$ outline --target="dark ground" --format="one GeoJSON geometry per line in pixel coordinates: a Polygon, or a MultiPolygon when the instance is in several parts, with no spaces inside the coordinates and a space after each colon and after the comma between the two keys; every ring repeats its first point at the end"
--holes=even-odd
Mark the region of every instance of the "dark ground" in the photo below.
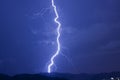
{"type": "Polygon", "coordinates": [[[48,73],[34,74],[21,74],[13,76],[9,76],[4,74],[0,74],[0,80],[104,80],[102,79],[106,80],[110,80],[111,77],[116,78],[116,79],[113,80],[120,80],[118,79],[117,78],[120,78],[120,72],[110,72],[112,73],[107,73],[93,74],[68,74],[56,73],[46,74],[48,73]]]}

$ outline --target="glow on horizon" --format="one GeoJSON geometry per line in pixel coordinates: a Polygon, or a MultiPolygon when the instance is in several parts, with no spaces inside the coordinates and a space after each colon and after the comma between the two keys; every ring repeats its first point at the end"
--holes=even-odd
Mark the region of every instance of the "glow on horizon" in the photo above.
{"type": "Polygon", "coordinates": [[[57,56],[58,54],[59,56],[60,50],[60,42],[59,37],[60,39],[60,33],[61,23],[58,21],[59,15],[57,11],[57,10],[54,0],[51,0],[52,6],[54,10],[55,15],[56,17],[54,19],[55,23],[57,23],[58,24],[57,29],[57,35],[56,39],[57,45],[57,49],[55,53],[53,55],[50,60],[50,65],[49,63],[47,72],[50,73],[51,73],[51,69],[54,64],[54,60],[57,56]]]}

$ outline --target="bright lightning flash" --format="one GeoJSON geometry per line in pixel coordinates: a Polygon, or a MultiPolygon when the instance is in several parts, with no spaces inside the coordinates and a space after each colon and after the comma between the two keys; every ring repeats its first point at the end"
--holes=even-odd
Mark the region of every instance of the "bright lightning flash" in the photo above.
{"type": "Polygon", "coordinates": [[[57,29],[57,35],[56,39],[57,45],[57,49],[55,53],[51,58],[50,63],[48,66],[48,73],[51,73],[51,68],[54,64],[54,59],[55,59],[58,54],[59,56],[60,50],[60,43],[59,39],[60,37],[60,33],[61,23],[58,21],[59,15],[57,11],[57,10],[54,0],[51,0],[52,6],[54,10],[54,12],[56,17],[54,19],[55,23],[57,23],[58,24],[57,29]]]}

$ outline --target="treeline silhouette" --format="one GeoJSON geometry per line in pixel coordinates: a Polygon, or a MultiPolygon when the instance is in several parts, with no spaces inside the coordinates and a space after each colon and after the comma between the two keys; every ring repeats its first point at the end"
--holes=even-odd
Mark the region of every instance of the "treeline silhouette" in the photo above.
{"type": "Polygon", "coordinates": [[[62,73],[64,74],[58,73],[54,73],[48,74],[46,73],[42,74],[44,73],[40,74],[22,74],[13,76],[3,75],[5,74],[0,74],[0,80],[112,80],[109,78],[113,77],[116,78],[120,78],[120,72],[110,72],[112,73],[107,73],[93,74],[66,74],[62,73]]]}

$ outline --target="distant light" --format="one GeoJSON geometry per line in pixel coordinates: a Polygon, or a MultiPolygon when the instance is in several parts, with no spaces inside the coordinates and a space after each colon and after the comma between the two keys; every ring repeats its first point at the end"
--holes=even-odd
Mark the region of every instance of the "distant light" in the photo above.
{"type": "Polygon", "coordinates": [[[114,78],[112,77],[109,79],[114,80],[114,78]]]}
{"type": "Polygon", "coordinates": [[[115,79],[120,80],[120,78],[118,77],[115,79]]]}

